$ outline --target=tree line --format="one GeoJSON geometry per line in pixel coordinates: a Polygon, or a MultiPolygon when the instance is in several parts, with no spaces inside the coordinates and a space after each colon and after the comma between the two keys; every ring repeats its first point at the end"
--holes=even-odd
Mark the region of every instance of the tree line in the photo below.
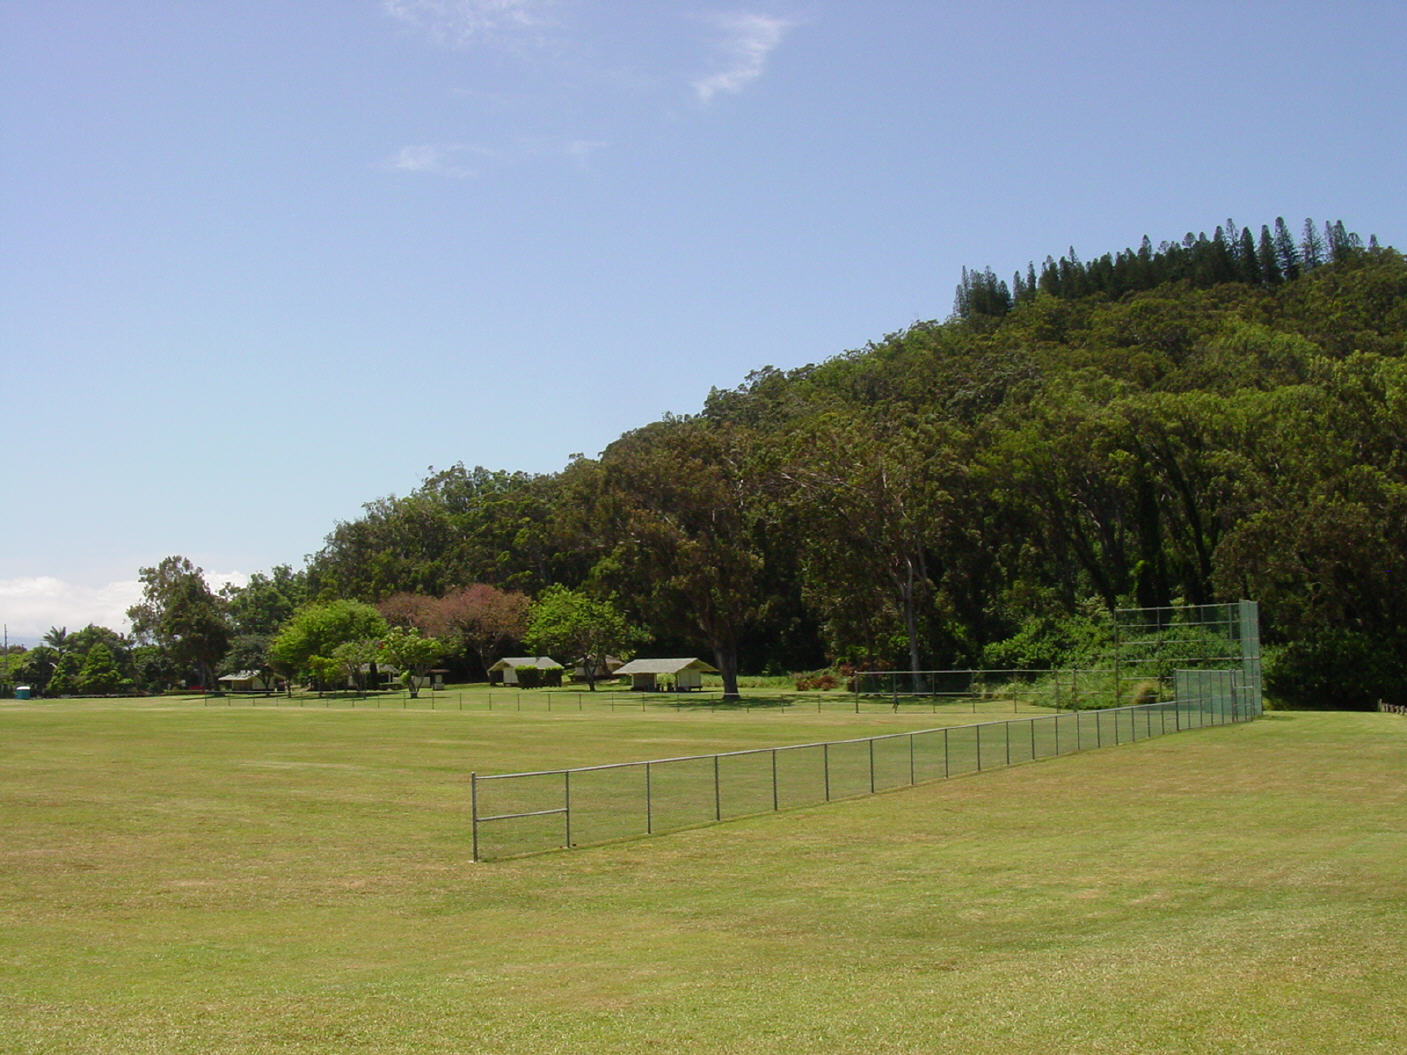
{"type": "MultiPolygon", "coordinates": [[[[1272,289],[1324,264],[1348,260],[1365,249],[1361,236],[1346,229],[1342,221],[1326,222],[1321,230],[1312,218],[1306,218],[1299,235],[1294,234],[1282,216],[1272,225],[1261,225],[1258,238],[1249,227],[1240,227],[1230,218],[1211,235],[1188,232],[1180,242],[1164,241],[1156,249],[1146,235],[1138,248],[1106,254],[1088,263],[1082,262],[1073,247],[1058,260],[1047,256],[1038,274],[1033,261],[1024,274],[1017,270],[1010,285],[998,278],[990,267],[980,271],[964,269],[955,296],[955,314],[961,319],[1000,318],[1016,304],[1028,302],[1042,292],[1069,300],[1100,293],[1115,298],[1172,283],[1185,283],[1200,289],[1233,282],[1272,289]]],[[[1371,235],[1366,248],[1374,252],[1380,247],[1371,235]]]]}
{"type": "Polygon", "coordinates": [[[194,658],[203,623],[165,626],[134,614],[136,641],[160,643],[187,668],[268,662],[270,642],[306,607],[354,601],[444,644],[440,662],[463,677],[482,677],[491,657],[532,640],[526,619],[554,596],[604,607],[583,622],[612,621],[616,648],[709,656],[734,690],[738,674],[857,668],[1035,667],[1084,662],[1101,646],[1113,608],[1254,598],[1261,602],[1269,689],[1288,704],[1350,706],[1407,701],[1407,593],[1400,584],[1407,532],[1407,271],[1402,255],[1333,225],[1306,224],[1297,238],[1280,219],[1255,233],[1228,223],[1214,234],[1110,253],[1086,265],[1072,253],[1003,284],[988,271],[965,271],[949,318],[916,323],[860,348],[791,371],[762,367],[734,388],[711,390],[697,414],[663,417],[548,475],[455,466],[430,473],[411,494],[372,500],[359,518],[336,524],[302,569],[279,568],[220,598],[229,647],[194,658]],[[512,597],[522,617],[490,643],[461,610],[471,593],[512,597]]]}

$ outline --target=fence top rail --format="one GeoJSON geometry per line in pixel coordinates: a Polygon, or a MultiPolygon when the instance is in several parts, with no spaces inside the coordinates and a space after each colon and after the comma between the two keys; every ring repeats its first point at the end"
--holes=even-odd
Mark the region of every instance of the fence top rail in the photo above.
{"type": "Polygon", "coordinates": [[[1047,667],[1043,668],[954,668],[923,670],[891,669],[884,670],[856,671],[856,676],[904,676],[945,674],[979,674],[990,675],[1013,674],[1056,674],[1073,672],[1078,673],[1113,673],[1113,668],[1098,668],[1047,667]]]}
{"type": "Polygon", "coordinates": [[[1215,602],[1203,604],[1135,607],[1131,608],[1120,607],[1115,609],[1115,615],[1146,612],[1175,612],[1182,613],[1212,611],[1238,608],[1241,604],[1254,603],[1243,600],[1225,602],[1215,602]]]}
{"type": "Polygon", "coordinates": [[[1082,711],[1070,711],[1051,714],[903,731],[872,736],[719,752],[544,770],[494,774],[474,774],[477,781],[556,776],[644,766],[706,760],[783,751],[792,751],[863,743],[995,726],[1031,723],[1040,720],[1091,714],[1097,717],[1103,714],[1164,708],[1182,703],[1199,703],[1199,700],[1182,701],[1173,700],[1108,708],[1098,708],[1082,711]]]}

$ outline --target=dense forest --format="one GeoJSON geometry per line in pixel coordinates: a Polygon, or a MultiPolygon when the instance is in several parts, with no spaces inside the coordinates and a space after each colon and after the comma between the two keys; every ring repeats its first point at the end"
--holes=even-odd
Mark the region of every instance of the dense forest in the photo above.
{"type": "MultiPolygon", "coordinates": [[[[651,654],[705,654],[726,674],[803,671],[846,664],[865,668],[1038,667],[1082,661],[1113,608],[1254,598],[1261,603],[1269,690],[1285,704],[1360,707],[1407,698],[1407,593],[1400,582],[1407,548],[1407,263],[1398,252],[1346,232],[1341,222],[1291,232],[1282,219],[1255,232],[1228,222],[1213,232],[1082,261],[1072,252],[1001,280],[990,270],[964,270],[947,320],[916,323],[866,346],[796,370],[758,369],[735,388],[711,390],[698,414],[669,416],[623,435],[601,453],[544,476],[457,466],[431,473],[410,495],[372,500],[361,518],[336,525],[302,571],[279,568],[224,598],[227,652],[241,640],[243,668],[300,603],[360,600],[433,633],[465,599],[578,595],[615,605],[651,654]]],[[[449,662],[478,677],[487,655],[466,620],[449,662]]]]}

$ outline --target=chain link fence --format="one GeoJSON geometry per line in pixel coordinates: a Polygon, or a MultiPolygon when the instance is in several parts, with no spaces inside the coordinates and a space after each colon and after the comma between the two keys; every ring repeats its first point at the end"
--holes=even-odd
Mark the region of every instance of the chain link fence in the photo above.
{"type": "Polygon", "coordinates": [[[999,700],[1029,707],[1060,710],[1109,705],[1114,700],[1116,681],[1115,668],[1093,668],[1033,669],[963,669],[908,671],[862,671],[853,675],[849,684],[858,709],[862,703],[888,703],[896,711],[937,704],[966,703],[999,700]]]}
{"type": "MultiPolygon", "coordinates": [[[[981,693],[899,697],[897,708],[888,695],[858,694],[844,689],[804,691],[752,689],[740,700],[722,697],[721,689],[690,692],[646,692],[611,689],[542,688],[526,690],[476,687],[421,690],[417,699],[400,690],[367,693],[283,694],[230,693],[203,696],[201,702],[204,707],[325,709],[358,711],[395,710],[503,714],[687,714],[705,711],[725,713],[752,712],[785,714],[850,712],[861,714],[964,711],[976,714],[1009,714],[1052,709],[1051,699],[1058,695],[1061,709],[1083,705],[1100,698],[1092,672],[1061,671],[1061,686],[1050,691],[1029,692],[989,690],[981,693]]],[[[1104,672],[1104,682],[1111,682],[1113,672],[1104,672]]]]}
{"type": "Polygon", "coordinates": [[[473,857],[477,861],[649,835],[784,809],[819,804],[1100,747],[1118,745],[1185,730],[1251,720],[1261,715],[1260,699],[1235,690],[1241,676],[1238,670],[1226,670],[1213,679],[1206,670],[1180,683],[1192,696],[1149,704],[1055,714],[834,741],[566,769],[472,776],[473,857]]]}

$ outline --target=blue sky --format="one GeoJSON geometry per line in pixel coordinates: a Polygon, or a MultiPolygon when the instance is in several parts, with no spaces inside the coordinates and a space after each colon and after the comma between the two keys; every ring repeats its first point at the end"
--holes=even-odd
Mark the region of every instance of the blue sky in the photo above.
{"type": "Polygon", "coordinates": [[[139,567],[183,553],[219,580],[302,560],[369,499],[413,490],[429,467],[463,463],[547,473],[666,412],[697,412],[711,386],[732,387],[762,364],[790,368],[856,348],[919,319],[947,317],[962,265],[1012,271],[1074,247],[1083,257],[1237,223],[1342,219],[1350,230],[1406,246],[1407,5],[1392,3],[1177,3],[589,2],[585,0],[247,0],[238,4],[122,0],[0,2],[0,342],[6,394],[5,514],[0,522],[0,617],[18,639],[92,621],[122,629],[139,567]]]}

